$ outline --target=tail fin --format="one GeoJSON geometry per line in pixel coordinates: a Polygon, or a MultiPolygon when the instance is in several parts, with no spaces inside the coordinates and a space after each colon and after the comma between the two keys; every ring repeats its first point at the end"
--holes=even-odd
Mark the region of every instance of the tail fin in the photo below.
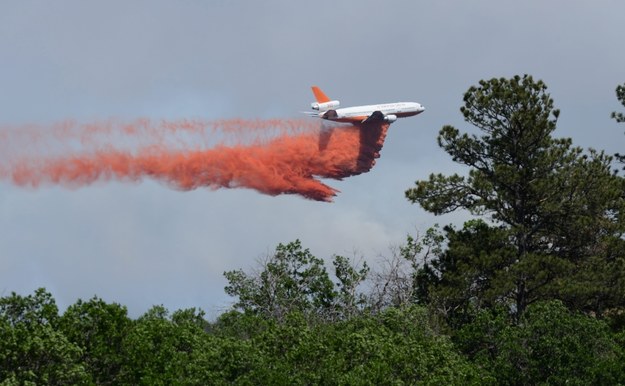
{"type": "Polygon", "coordinates": [[[314,94],[315,98],[318,103],[325,103],[330,101],[330,98],[320,89],[316,86],[312,86],[312,90],[314,94]]]}

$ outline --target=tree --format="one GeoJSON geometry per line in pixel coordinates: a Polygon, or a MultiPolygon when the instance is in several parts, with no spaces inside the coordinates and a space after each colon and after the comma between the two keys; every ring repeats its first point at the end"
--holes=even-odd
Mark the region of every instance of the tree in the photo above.
{"type": "Polygon", "coordinates": [[[373,273],[369,298],[369,308],[374,314],[390,307],[396,307],[400,308],[412,305],[416,303],[424,305],[427,303],[427,288],[422,285],[423,281],[419,280],[420,270],[424,263],[430,259],[432,255],[437,255],[440,251],[443,240],[438,230],[438,225],[427,230],[423,237],[419,235],[415,237],[408,235],[405,244],[396,248],[392,248],[390,257],[381,257],[379,269],[373,273]]]}
{"type": "Polygon", "coordinates": [[[569,311],[560,301],[536,302],[530,306],[517,325],[509,323],[508,314],[497,308],[480,311],[475,319],[457,332],[454,339],[459,348],[467,354],[473,363],[488,370],[497,380],[497,384],[523,385],[538,384],[574,384],[578,385],[601,384],[622,384],[625,380],[625,352],[617,343],[606,323],[593,317],[569,311]]]}
{"type": "Polygon", "coordinates": [[[307,249],[303,249],[300,240],[285,244],[277,245],[276,251],[263,266],[261,272],[255,276],[247,274],[241,270],[231,271],[223,273],[229,283],[225,289],[226,293],[239,299],[235,307],[244,311],[256,313],[281,321],[291,312],[298,311],[313,317],[328,317],[333,309],[333,303],[337,293],[332,289],[334,285],[328,275],[322,259],[317,258],[307,249]]]}
{"type": "Polygon", "coordinates": [[[506,301],[502,295],[511,290],[509,266],[516,257],[515,249],[509,243],[506,229],[494,227],[481,220],[466,221],[462,230],[457,230],[451,226],[445,226],[439,238],[446,240],[446,248],[438,248],[433,258],[417,270],[416,282],[419,287],[418,301],[429,305],[439,314],[443,315],[451,327],[457,327],[469,321],[475,309],[491,308],[506,301]]]}
{"type": "MultiPolygon", "coordinates": [[[[480,285],[476,281],[488,282],[491,289],[490,297],[506,303],[517,317],[531,304],[541,299],[564,298],[572,304],[592,308],[589,302],[591,295],[583,292],[575,280],[580,267],[592,269],[600,276],[614,267],[622,267],[622,258],[608,251],[608,245],[618,245],[625,226],[620,215],[623,208],[623,180],[610,171],[611,157],[591,149],[588,153],[572,145],[571,139],[556,139],[551,136],[556,127],[559,110],[555,109],[545,84],[526,75],[478,82],[480,86],[471,86],[464,96],[464,106],[460,109],[466,121],[482,131],[482,136],[462,134],[453,126],[443,126],[438,137],[438,144],[457,162],[470,168],[468,176],[433,174],[427,180],[415,182],[417,186],[406,191],[406,197],[434,214],[441,214],[464,208],[474,215],[487,215],[495,227],[488,230],[513,249],[482,256],[468,256],[478,250],[456,251],[455,261],[467,261],[462,270],[454,273],[463,277],[465,289],[480,285]],[[470,259],[484,258],[480,273],[470,266],[470,259]],[[495,272],[497,287],[493,286],[495,272]]],[[[433,272],[444,286],[447,266],[442,262],[433,272]]],[[[594,306],[599,312],[616,305],[605,302],[594,306]]],[[[474,232],[475,237],[485,237],[483,232],[474,232]]],[[[602,287],[603,293],[618,289],[602,287]]],[[[620,269],[617,276],[622,277],[625,271],[620,269]]]]}
{"type": "Polygon", "coordinates": [[[194,309],[179,310],[171,314],[162,306],[154,306],[134,322],[123,343],[121,352],[124,362],[115,384],[139,385],[169,385],[173,384],[202,385],[228,382],[224,376],[225,361],[222,346],[210,335],[205,332],[206,324],[203,311],[194,309]]]}
{"type": "Polygon", "coordinates": [[[361,311],[367,302],[365,294],[358,292],[358,288],[367,278],[370,269],[366,262],[363,262],[361,267],[357,267],[354,261],[339,255],[334,257],[333,264],[335,268],[335,274],[338,281],[337,283],[336,308],[342,318],[349,318],[355,315],[361,311]]]}
{"type": "Polygon", "coordinates": [[[124,362],[122,351],[123,342],[132,327],[132,320],[128,317],[126,307],[116,304],[107,304],[101,299],[95,297],[87,301],[79,300],[67,309],[59,321],[59,329],[68,339],[82,349],[81,361],[94,382],[99,385],[118,384],[118,377],[124,362]]]}
{"type": "Polygon", "coordinates": [[[57,306],[51,294],[41,288],[35,291],[34,295],[23,296],[13,293],[9,297],[0,298],[0,383],[9,385],[14,384],[36,384],[59,385],[88,383],[89,376],[80,362],[81,349],[69,341],[62,333],[57,330],[59,315],[57,306]]]}
{"type": "Polygon", "coordinates": [[[309,325],[301,313],[290,313],[283,323],[272,323],[263,331],[252,338],[254,347],[258,347],[263,355],[248,376],[258,384],[412,384],[429,384],[433,385],[452,384],[492,384],[493,379],[488,374],[472,364],[458,352],[448,339],[437,335],[430,326],[427,309],[416,306],[407,306],[400,309],[391,306],[377,314],[361,313],[349,319],[309,325]]]}

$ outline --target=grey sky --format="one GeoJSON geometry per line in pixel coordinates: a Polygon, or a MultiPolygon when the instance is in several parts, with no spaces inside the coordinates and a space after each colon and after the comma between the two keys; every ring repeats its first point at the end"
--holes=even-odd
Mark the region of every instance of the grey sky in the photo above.
{"type": "Polygon", "coordinates": [[[622,19],[625,9],[623,1],[420,1],[262,1],[25,1],[0,2],[0,124],[53,123],[69,117],[84,121],[109,118],[265,118],[297,116],[313,100],[309,86],[315,83],[344,105],[416,100],[428,108],[424,114],[392,124],[381,156],[371,173],[328,183],[342,191],[332,204],[313,202],[294,196],[267,197],[251,190],[234,190],[178,192],[150,179],[137,184],[99,183],[75,190],[49,186],[35,190],[18,188],[0,180],[0,295],[14,291],[25,294],[42,285],[51,290],[62,307],[93,295],[127,305],[134,316],[161,302],[170,309],[198,306],[215,315],[228,304],[222,274],[226,270],[253,267],[257,258],[273,250],[277,243],[300,239],[314,254],[328,260],[333,253],[350,255],[355,248],[372,260],[415,230],[460,219],[460,214],[435,219],[404,199],[404,190],[433,172],[460,171],[436,145],[435,137],[443,124],[452,124],[462,130],[475,130],[464,124],[458,111],[464,91],[481,79],[527,73],[546,82],[561,114],[557,136],[570,136],[578,146],[623,152],[624,129],[609,118],[611,111],[620,109],[613,90],[625,81],[622,19]]]}

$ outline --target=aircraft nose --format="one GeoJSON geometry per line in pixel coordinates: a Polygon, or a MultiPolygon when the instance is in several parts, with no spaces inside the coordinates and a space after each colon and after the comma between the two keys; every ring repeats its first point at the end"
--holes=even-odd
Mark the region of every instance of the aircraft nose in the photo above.
{"type": "Polygon", "coordinates": [[[423,105],[419,104],[418,103],[418,108],[417,108],[419,112],[421,112],[425,111],[425,107],[423,105]]]}

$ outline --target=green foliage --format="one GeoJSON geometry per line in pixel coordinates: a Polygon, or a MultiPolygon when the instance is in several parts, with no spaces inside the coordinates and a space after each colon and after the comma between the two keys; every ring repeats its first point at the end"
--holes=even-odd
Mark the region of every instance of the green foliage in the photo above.
{"type": "Polygon", "coordinates": [[[325,268],[323,259],[317,258],[307,249],[303,249],[300,240],[285,244],[279,244],[274,254],[259,268],[257,273],[248,274],[240,270],[228,271],[223,274],[229,282],[225,289],[226,293],[238,299],[235,308],[246,313],[253,313],[282,322],[289,313],[301,313],[309,319],[320,319],[330,320],[350,317],[362,311],[366,304],[366,297],[357,289],[366,279],[370,269],[364,261],[360,267],[354,261],[342,256],[334,256],[333,262],[337,283],[333,283],[325,268]]]}
{"type": "Polygon", "coordinates": [[[488,308],[509,301],[504,295],[512,291],[509,267],[516,258],[515,249],[509,245],[507,230],[500,227],[493,227],[480,220],[473,220],[466,223],[460,232],[450,226],[444,227],[444,237],[447,241],[447,248],[439,250],[435,257],[421,266],[417,274],[417,283],[424,289],[422,297],[424,302],[430,304],[440,313],[446,316],[448,322],[453,326],[466,322],[474,309],[488,308]]]}
{"type": "Polygon", "coordinates": [[[94,382],[101,385],[118,384],[118,376],[124,361],[121,350],[123,341],[132,326],[132,321],[128,318],[126,308],[118,304],[108,304],[99,298],[95,297],[86,302],[79,300],[68,308],[59,320],[59,329],[68,339],[82,349],[81,361],[94,382]]]}
{"type": "Polygon", "coordinates": [[[256,369],[252,375],[258,384],[468,384],[488,384],[491,378],[457,353],[451,343],[443,337],[437,336],[430,327],[426,310],[418,307],[400,309],[390,308],[377,315],[361,315],[348,320],[318,324],[310,326],[300,314],[290,314],[286,323],[273,325],[253,340],[262,351],[265,365],[256,369]]]}
{"type": "Polygon", "coordinates": [[[21,325],[29,326],[32,325],[45,325],[56,326],[59,317],[58,312],[58,308],[51,294],[41,287],[35,291],[34,295],[29,295],[25,297],[18,295],[14,292],[8,297],[0,298],[0,314],[5,318],[7,322],[14,326],[21,325]]]}
{"type": "Polygon", "coordinates": [[[609,249],[618,244],[625,228],[619,215],[623,209],[623,180],[610,171],[611,158],[602,152],[590,151],[586,155],[580,148],[572,147],[570,139],[555,139],[550,135],[555,130],[559,111],[554,108],[545,84],[527,76],[483,81],[467,91],[461,111],[466,121],[477,127],[484,135],[462,134],[451,126],[442,127],[438,139],[439,144],[456,162],[470,167],[468,176],[432,174],[428,180],[417,182],[415,187],[406,191],[407,199],[438,215],[463,208],[476,215],[488,214],[497,227],[475,228],[469,223],[461,235],[447,228],[450,250],[419,272],[421,279],[437,284],[441,296],[451,295],[452,306],[459,306],[454,294],[465,296],[464,309],[470,300],[488,306],[494,301],[504,302],[519,316],[528,305],[540,299],[559,298],[596,312],[623,305],[623,288],[607,285],[586,292],[579,273],[591,268],[593,276],[600,277],[619,267],[617,282],[625,273],[609,249]],[[591,299],[596,298],[599,289],[601,302],[593,304],[591,299]],[[608,295],[615,290],[621,300],[608,295]]]}
{"type": "Polygon", "coordinates": [[[259,275],[251,276],[240,270],[225,272],[224,275],[229,283],[225,290],[227,294],[239,299],[235,307],[248,312],[254,312],[278,320],[283,320],[288,313],[297,311],[310,315],[321,316],[331,311],[333,302],[336,295],[333,289],[333,284],[324,266],[323,260],[319,259],[312,255],[308,249],[303,249],[300,240],[286,244],[279,244],[275,252],[264,265],[259,275]]]}
{"type": "Polygon", "coordinates": [[[230,337],[242,340],[248,340],[264,331],[270,324],[275,322],[270,319],[264,318],[251,312],[240,312],[235,310],[231,310],[220,315],[215,322],[209,328],[210,332],[219,337],[230,337]]]}
{"type": "Polygon", "coordinates": [[[557,301],[537,303],[528,307],[518,324],[513,324],[508,318],[507,312],[494,309],[480,312],[472,323],[466,325],[456,333],[455,339],[462,350],[466,352],[475,363],[489,370],[497,379],[498,384],[520,385],[539,384],[573,384],[577,385],[600,384],[622,384],[625,380],[625,351],[617,343],[606,324],[600,320],[577,313],[572,313],[561,303],[557,301]]]}
{"type": "Polygon", "coordinates": [[[144,385],[192,384],[197,385],[209,384],[220,378],[219,370],[215,366],[219,353],[210,343],[210,336],[204,333],[202,314],[194,310],[177,311],[170,319],[168,311],[160,306],[155,306],[138,319],[123,340],[121,354],[125,361],[119,375],[119,384],[144,385]]]}
{"type": "MultiPolygon", "coordinates": [[[[232,311],[223,314],[214,325],[205,322],[203,312],[195,309],[179,310],[171,314],[161,306],[154,307],[136,320],[127,320],[125,308],[94,298],[87,302],[79,301],[70,307],[57,323],[44,324],[45,318],[21,318],[14,324],[4,313],[0,319],[0,385],[29,384],[203,385],[210,384],[398,384],[617,384],[625,382],[625,340],[622,333],[613,333],[604,321],[569,311],[559,302],[537,303],[529,306],[517,324],[512,321],[507,310],[480,311],[459,329],[453,330],[453,341],[437,332],[438,328],[432,325],[430,310],[421,306],[389,307],[375,314],[362,312],[342,320],[312,322],[301,311],[288,312],[281,321],[256,313],[232,311]],[[100,336],[106,331],[111,334],[111,347],[106,349],[101,346],[100,336]],[[78,342],[82,347],[75,346],[65,335],[78,342]]],[[[24,307],[23,297],[15,296],[1,299],[0,304],[22,309],[24,314],[40,309],[52,310],[53,299],[43,291],[37,298],[45,303],[24,307]]],[[[47,315],[56,320],[53,312],[47,315]]]]}
{"type": "Polygon", "coordinates": [[[440,231],[438,224],[427,230],[425,236],[421,239],[415,238],[409,235],[407,237],[406,244],[400,247],[400,254],[402,258],[410,263],[412,286],[413,291],[411,301],[416,304],[427,305],[430,301],[430,288],[432,281],[436,278],[436,274],[429,263],[433,256],[439,256],[442,252],[445,241],[444,235],[440,231]]]}
{"type": "Polygon", "coordinates": [[[86,383],[89,379],[83,365],[80,361],[81,349],[72,343],[57,329],[58,323],[58,309],[51,294],[42,289],[37,289],[34,294],[24,297],[13,293],[8,297],[0,298],[0,384],[21,384],[34,385],[38,384],[61,385],[86,383]]]}
{"type": "Polygon", "coordinates": [[[361,283],[365,281],[370,270],[369,266],[364,261],[359,270],[355,267],[352,261],[342,256],[335,256],[333,262],[335,269],[335,274],[338,281],[337,285],[336,306],[335,308],[342,318],[348,318],[354,316],[363,309],[367,301],[366,296],[362,293],[358,292],[358,288],[361,283]]]}
{"type": "MultiPolygon", "coordinates": [[[[619,102],[625,107],[625,84],[616,87],[616,95],[619,102]]],[[[623,113],[619,112],[613,112],[612,114],[612,118],[613,118],[618,122],[625,122],[625,116],[623,113]]]]}
{"type": "MultiPolygon", "coordinates": [[[[616,95],[619,102],[625,107],[625,84],[616,86],[616,95]]],[[[625,122],[625,114],[621,112],[615,112],[612,112],[611,117],[617,121],[615,122],[621,123],[625,122]]],[[[617,153],[614,157],[621,163],[625,163],[625,155],[617,153]]]]}
{"type": "MultiPolygon", "coordinates": [[[[460,109],[466,120],[484,132],[483,136],[463,134],[451,126],[442,127],[437,143],[456,161],[472,168],[468,179],[457,175],[450,176],[432,175],[429,181],[419,181],[416,188],[408,190],[406,194],[411,201],[420,203],[425,209],[437,214],[445,213],[461,207],[476,213],[490,212],[496,220],[509,222],[520,214],[515,206],[501,206],[501,201],[515,202],[510,198],[516,198],[531,186],[526,186],[528,181],[549,175],[556,165],[559,157],[576,155],[577,150],[570,150],[570,140],[553,141],[549,135],[555,129],[558,111],[553,109],[553,102],[546,92],[546,86],[541,81],[535,82],[530,76],[518,77],[510,79],[492,79],[488,81],[480,81],[480,87],[471,87],[464,96],[465,105],[460,109]]],[[[525,213],[529,218],[531,213],[525,213]]]]}

